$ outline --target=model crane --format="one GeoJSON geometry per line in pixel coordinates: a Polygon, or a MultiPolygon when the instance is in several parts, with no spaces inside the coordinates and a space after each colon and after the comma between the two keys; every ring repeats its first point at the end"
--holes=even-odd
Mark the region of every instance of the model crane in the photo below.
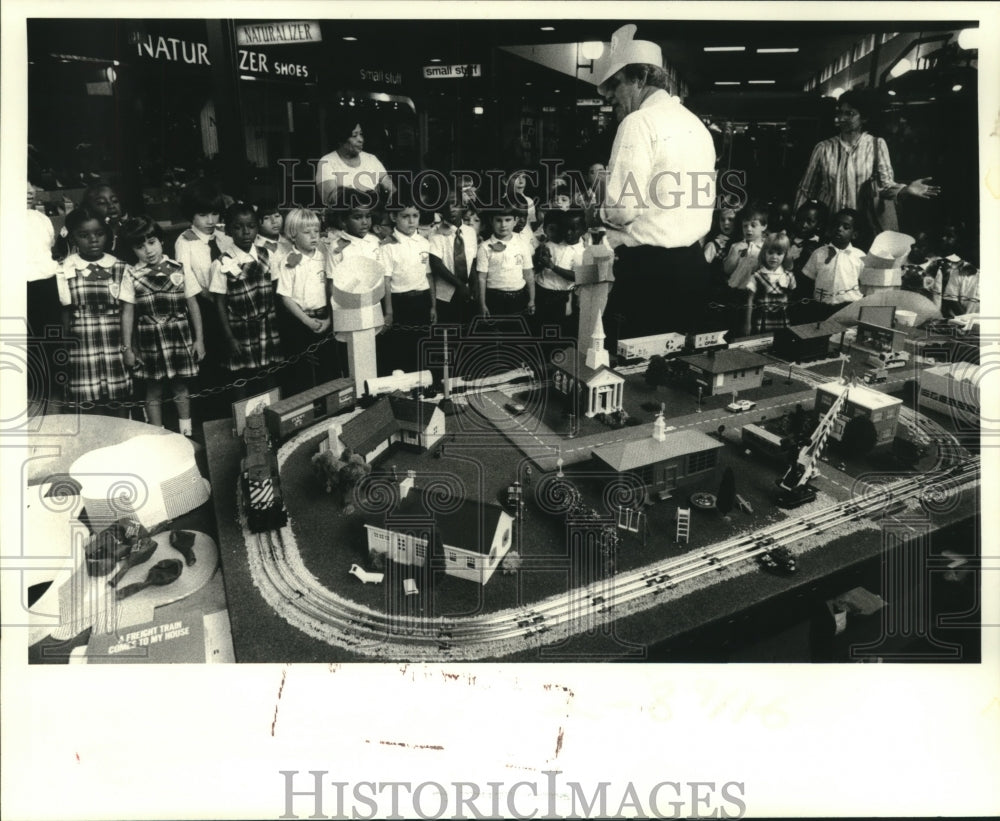
{"type": "Polygon", "coordinates": [[[776,482],[781,491],[777,499],[778,506],[785,508],[793,508],[814,501],[818,492],[809,482],[817,473],[816,464],[824,448],[837,416],[848,395],[849,386],[843,391],[820,421],[807,444],[801,448],[795,461],[791,464],[783,477],[776,482]]]}

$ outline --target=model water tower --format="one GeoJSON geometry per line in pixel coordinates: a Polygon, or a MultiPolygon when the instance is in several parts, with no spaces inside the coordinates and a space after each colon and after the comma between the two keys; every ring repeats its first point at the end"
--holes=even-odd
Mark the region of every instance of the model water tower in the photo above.
{"type": "Polygon", "coordinates": [[[612,250],[603,244],[603,232],[592,232],[593,243],[584,249],[582,264],[574,269],[575,279],[578,288],[579,306],[578,345],[580,350],[588,350],[591,346],[591,339],[595,326],[599,322],[606,304],[611,285],[614,280],[613,271],[614,256],[612,250]]]}
{"type": "Polygon", "coordinates": [[[331,306],[333,311],[332,325],[336,338],[347,343],[349,371],[355,383],[356,396],[363,393],[365,380],[377,377],[375,338],[377,331],[384,325],[384,319],[380,301],[384,293],[384,275],[382,267],[373,259],[354,257],[345,260],[333,269],[331,306]]]}

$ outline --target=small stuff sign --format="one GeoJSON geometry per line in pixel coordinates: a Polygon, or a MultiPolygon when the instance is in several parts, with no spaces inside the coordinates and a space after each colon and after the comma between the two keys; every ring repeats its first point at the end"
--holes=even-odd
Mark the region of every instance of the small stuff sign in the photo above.
{"type": "Polygon", "coordinates": [[[477,78],[482,76],[482,68],[481,64],[462,64],[460,65],[432,65],[423,67],[423,77],[426,79],[445,79],[471,77],[477,78]]]}

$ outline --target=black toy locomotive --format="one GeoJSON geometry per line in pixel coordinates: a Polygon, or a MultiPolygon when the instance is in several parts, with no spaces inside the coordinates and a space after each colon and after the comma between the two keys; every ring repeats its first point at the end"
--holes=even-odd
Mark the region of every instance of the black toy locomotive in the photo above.
{"type": "Polygon", "coordinates": [[[245,448],[245,455],[241,463],[241,485],[248,525],[251,532],[260,532],[278,529],[287,523],[287,513],[284,506],[276,456],[272,450],[263,415],[258,412],[247,416],[243,436],[245,448]]]}

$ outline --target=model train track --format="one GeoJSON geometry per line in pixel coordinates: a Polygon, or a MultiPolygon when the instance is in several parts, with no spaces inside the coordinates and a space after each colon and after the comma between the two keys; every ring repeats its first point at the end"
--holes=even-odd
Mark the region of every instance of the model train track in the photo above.
{"type": "Polygon", "coordinates": [[[890,512],[926,495],[943,497],[979,480],[980,463],[977,456],[949,468],[879,485],[867,486],[861,496],[671,559],[591,583],[525,607],[473,617],[445,619],[379,612],[341,597],[324,587],[308,570],[284,530],[255,534],[245,530],[253,579],[270,605],[291,625],[316,638],[363,655],[395,659],[423,660],[459,657],[466,659],[502,656],[589,630],[611,618],[654,606],[677,586],[755,559],[766,552],[820,534],[841,524],[890,512]]]}

